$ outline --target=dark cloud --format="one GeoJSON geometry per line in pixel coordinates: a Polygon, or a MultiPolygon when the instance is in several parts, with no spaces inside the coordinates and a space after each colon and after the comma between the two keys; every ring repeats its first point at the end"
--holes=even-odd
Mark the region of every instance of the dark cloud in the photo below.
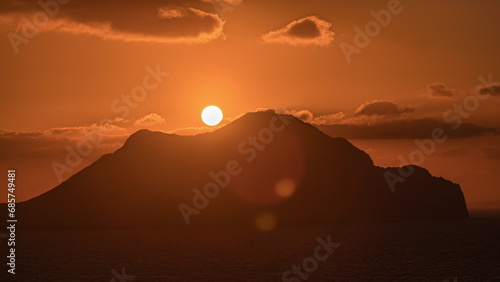
{"type": "Polygon", "coordinates": [[[401,107],[392,102],[388,101],[371,101],[373,102],[368,102],[359,106],[354,115],[357,116],[371,116],[376,115],[380,116],[395,115],[399,115],[403,113],[407,113],[415,111],[410,107],[401,107]]]}
{"type": "Polygon", "coordinates": [[[309,19],[303,21],[292,26],[287,33],[289,36],[303,38],[315,38],[320,36],[320,31],[318,27],[315,22],[309,19]]]}
{"type": "MultiPolygon", "coordinates": [[[[223,30],[224,22],[216,15],[213,4],[203,1],[159,0],[139,1],[125,0],[118,2],[90,0],[72,0],[65,4],[59,5],[59,10],[52,20],[41,28],[41,31],[57,31],[78,34],[88,34],[98,36],[104,39],[111,39],[127,41],[141,41],[175,43],[194,43],[205,42],[224,37],[223,30]]],[[[7,0],[0,3],[0,14],[4,22],[10,22],[20,24],[23,17],[31,19],[35,13],[44,11],[35,1],[25,0],[7,0]]]]}
{"type": "Polygon", "coordinates": [[[497,134],[496,129],[469,123],[464,123],[456,130],[452,130],[452,124],[437,120],[428,118],[423,119],[409,120],[397,120],[381,122],[373,124],[344,124],[322,125],[317,126],[320,130],[333,137],[343,137],[349,139],[411,139],[420,138],[422,139],[431,138],[433,131],[437,128],[443,129],[448,138],[463,138],[481,136],[488,133],[497,134]]]}
{"type": "Polygon", "coordinates": [[[433,84],[428,84],[424,90],[424,94],[428,97],[431,98],[450,98],[454,96],[455,96],[455,91],[449,88],[444,84],[440,83],[437,83],[433,84]]]}
{"type": "Polygon", "coordinates": [[[496,96],[500,96],[500,85],[498,82],[497,84],[493,84],[485,86],[479,86],[477,90],[479,94],[484,95],[490,94],[491,95],[496,96]]]}
{"type": "Polygon", "coordinates": [[[305,122],[318,125],[321,124],[331,124],[339,122],[339,121],[345,117],[345,113],[341,112],[316,116],[310,111],[308,110],[289,110],[284,112],[286,113],[284,114],[290,114],[296,117],[305,122]]]}
{"type": "Polygon", "coordinates": [[[37,137],[43,135],[43,133],[41,132],[36,131],[34,132],[16,132],[10,131],[0,130],[0,136],[14,138],[32,138],[37,137]]]}
{"type": "Polygon", "coordinates": [[[326,21],[322,20],[315,16],[309,16],[292,22],[280,29],[268,33],[262,36],[262,42],[267,43],[278,43],[287,44],[295,46],[315,45],[324,47],[332,44],[334,40],[334,32],[331,31],[332,24],[326,21]]]}

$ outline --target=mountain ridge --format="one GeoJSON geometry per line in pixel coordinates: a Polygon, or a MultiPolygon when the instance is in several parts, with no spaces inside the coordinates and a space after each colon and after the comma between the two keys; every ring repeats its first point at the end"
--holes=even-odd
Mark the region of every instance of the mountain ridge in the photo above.
{"type": "Polygon", "coordinates": [[[279,224],[322,224],[340,221],[374,221],[467,218],[468,214],[460,185],[434,177],[427,170],[415,166],[415,173],[406,178],[395,191],[391,191],[383,175],[388,171],[395,172],[398,168],[376,168],[370,156],[341,137],[333,138],[292,116],[277,114],[273,110],[246,114],[229,124],[212,132],[191,136],[184,136],[146,130],[140,130],[131,135],[121,148],[110,154],[104,155],[95,162],[48,192],[19,204],[19,217],[23,219],[21,227],[37,229],[66,228],[120,228],[144,226],[154,227],[204,225],[253,225],[256,217],[263,213],[272,213],[279,224]],[[205,196],[207,204],[196,207],[196,188],[200,193],[197,198],[203,200],[204,191],[218,191],[213,199],[205,196]]]}

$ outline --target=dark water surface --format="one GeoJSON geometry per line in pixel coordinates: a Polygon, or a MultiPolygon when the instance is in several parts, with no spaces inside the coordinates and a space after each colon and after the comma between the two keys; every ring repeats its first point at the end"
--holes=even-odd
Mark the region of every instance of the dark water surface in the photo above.
{"type": "MultiPolygon", "coordinates": [[[[5,275],[5,267],[0,277],[1,281],[206,281],[282,281],[282,274],[287,270],[292,271],[292,264],[301,265],[308,256],[309,269],[318,268],[310,273],[303,271],[309,281],[446,281],[500,281],[500,219],[471,219],[469,220],[425,221],[402,223],[352,224],[333,227],[320,226],[312,227],[278,228],[269,232],[228,229],[171,231],[167,230],[138,230],[48,231],[17,231],[17,264],[15,277],[5,275]],[[326,241],[330,234],[331,241],[341,244],[328,258],[314,265],[311,259],[318,244],[318,236],[326,241]],[[121,273],[125,267],[125,274],[135,276],[133,280],[117,279],[112,272],[121,273]]],[[[300,281],[297,276],[292,274],[289,281],[300,281]]],[[[321,256],[326,256],[327,252],[321,248],[321,256]]]]}

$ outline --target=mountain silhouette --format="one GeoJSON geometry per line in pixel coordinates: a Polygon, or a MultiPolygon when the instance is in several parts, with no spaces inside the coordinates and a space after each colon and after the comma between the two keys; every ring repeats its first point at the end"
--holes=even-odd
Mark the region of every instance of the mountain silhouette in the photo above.
{"type": "Polygon", "coordinates": [[[214,225],[229,226],[234,225],[251,226],[262,213],[273,215],[278,225],[327,224],[337,222],[467,218],[468,212],[460,186],[442,178],[434,177],[425,169],[414,166],[399,168],[383,168],[375,166],[369,155],[342,138],[332,138],[311,125],[289,115],[283,115],[270,111],[248,113],[216,131],[192,136],[185,136],[141,130],[131,135],[122,147],[113,153],[104,156],[48,192],[18,205],[19,228],[47,229],[175,227],[214,225]],[[389,175],[400,180],[391,188],[389,175]],[[412,171],[401,178],[401,171],[412,171]]]}

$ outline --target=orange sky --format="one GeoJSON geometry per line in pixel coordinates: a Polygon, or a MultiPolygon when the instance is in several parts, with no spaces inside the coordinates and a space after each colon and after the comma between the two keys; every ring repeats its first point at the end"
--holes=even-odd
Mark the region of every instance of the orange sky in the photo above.
{"type": "Polygon", "coordinates": [[[45,0],[50,10],[45,10],[34,1],[9,1],[0,2],[0,33],[5,35],[0,42],[2,92],[0,96],[0,169],[16,168],[19,172],[19,198],[26,200],[56,186],[60,180],[53,168],[54,161],[64,163],[69,150],[86,138],[82,130],[96,128],[105,117],[110,121],[105,139],[70,170],[59,176],[65,179],[102,155],[119,147],[128,135],[141,128],[189,134],[200,132],[200,112],[205,106],[215,104],[223,110],[228,122],[245,112],[263,108],[273,108],[280,112],[293,113],[333,136],[344,136],[371,155],[377,165],[400,166],[399,155],[407,156],[418,147],[413,140],[430,138],[433,129],[438,126],[450,128],[456,120],[455,106],[471,100],[478,87],[491,95],[464,113],[463,123],[469,123],[456,130],[451,129],[449,139],[421,164],[437,176],[443,176],[461,184],[469,202],[500,200],[500,181],[496,176],[500,163],[500,140],[495,131],[500,128],[499,52],[500,42],[498,35],[500,3],[485,0],[401,1],[282,1],[214,1],[121,1],[45,0]],[[371,26],[373,34],[361,45],[357,30],[371,26]],[[37,33],[30,32],[27,22],[44,21],[44,14],[48,22],[35,26],[37,33]],[[346,46],[355,46],[359,52],[346,57],[346,46]],[[373,24],[377,15],[387,22],[373,24]],[[486,78],[486,85],[482,85],[479,76],[486,78]],[[132,92],[142,99],[133,101],[132,92]],[[446,120],[442,115],[452,109],[446,120]],[[150,73],[161,72],[156,78],[150,73]],[[137,92],[146,87],[146,93],[137,92]]]}

